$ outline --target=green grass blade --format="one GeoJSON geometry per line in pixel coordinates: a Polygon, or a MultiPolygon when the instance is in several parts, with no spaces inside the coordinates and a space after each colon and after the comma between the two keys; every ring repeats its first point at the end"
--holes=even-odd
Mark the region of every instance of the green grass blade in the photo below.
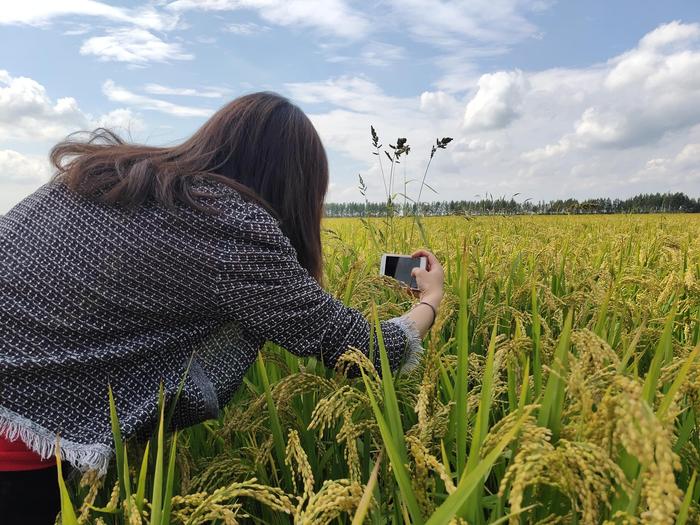
{"type": "Polygon", "coordinates": [[[165,419],[164,408],[165,402],[162,382],[159,394],[159,424],[157,437],[156,460],[153,478],[153,487],[151,503],[152,511],[150,519],[150,525],[161,525],[163,489],[163,468],[164,446],[164,425],[165,419]]]}
{"type": "Polygon", "coordinates": [[[398,485],[402,498],[406,505],[410,514],[413,523],[419,525],[425,523],[414,493],[409,474],[403,459],[396,444],[395,436],[392,436],[390,428],[372,392],[371,386],[366,376],[365,372],[361,370],[362,375],[368,397],[378,425],[386,451],[392,466],[393,473],[398,485]]]}
{"type": "Polygon", "coordinates": [[[165,430],[170,429],[171,422],[177,407],[177,404],[184,387],[185,382],[188,376],[191,365],[194,358],[194,351],[190,356],[186,367],[178,385],[175,395],[166,414],[165,421],[165,430]]]}
{"type": "Polygon", "coordinates": [[[117,473],[121,488],[122,494],[126,493],[125,481],[125,476],[128,475],[128,470],[125,474],[124,467],[124,446],[119,423],[116,407],[116,404],[111,386],[108,386],[108,391],[110,414],[111,426],[115,447],[115,461],[117,469],[117,473]]]}
{"type": "Polygon", "coordinates": [[[636,515],[637,508],[639,504],[644,477],[645,468],[643,465],[640,470],[636,479],[633,492],[628,502],[626,510],[628,514],[633,516],[636,515]]]}
{"type": "Polygon", "coordinates": [[[170,518],[173,492],[175,473],[175,465],[177,442],[178,432],[176,431],[172,435],[170,454],[168,464],[163,510],[162,512],[161,525],[170,525],[170,518]]]}
{"type": "Polygon", "coordinates": [[[61,525],[78,525],[78,523],[74,508],[68,491],[63,478],[60,448],[60,439],[57,437],[56,447],[55,452],[57,469],[58,483],[60,495],[61,517],[61,525]]]}
{"type": "Polygon", "coordinates": [[[124,450],[123,459],[124,457],[123,471],[125,475],[124,479],[125,499],[127,501],[129,501],[132,493],[131,491],[130,474],[129,466],[128,461],[128,451],[127,446],[128,445],[124,444],[124,450]]]}
{"type": "Polygon", "coordinates": [[[350,306],[351,301],[353,293],[355,286],[355,271],[350,271],[347,277],[347,280],[343,297],[343,302],[346,306],[350,306]]]}
{"type": "Polygon", "coordinates": [[[365,522],[365,518],[372,502],[372,495],[374,490],[377,485],[378,474],[382,459],[382,454],[381,451],[375,462],[364,491],[356,510],[351,525],[361,525],[365,522]]]}
{"type": "Polygon", "coordinates": [[[511,430],[502,437],[492,451],[476,465],[474,469],[460,479],[459,483],[455,490],[436,510],[425,525],[443,525],[449,522],[465,504],[475,488],[481,484],[483,478],[487,473],[506,447],[515,437],[529,414],[525,413],[516,422],[511,430]]]}
{"type": "MultiPolygon", "coordinates": [[[[492,402],[494,378],[495,374],[494,365],[495,347],[498,324],[498,318],[496,318],[492,331],[488,349],[486,362],[482,378],[482,389],[470,446],[470,450],[466,468],[460,477],[468,471],[473,471],[478,463],[482,444],[488,432],[490,412],[492,402]]],[[[481,506],[479,500],[483,489],[483,485],[476,487],[476,491],[466,500],[464,508],[460,510],[460,515],[466,514],[469,523],[477,523],[481,521],[481,506]]]]}
{"type": "Polygon", "coordinates": [[[697,471],[693,471],[693,473],[680,508],[678,514],[676,521],[676,525],[685,525],[687,521],[689,512],[690,505],[692,500],[696,479],[697,471]]]}
{"type": "Polygon", "coordinates": [[[595,326],[593,331],[601,338],[605,338],[605,322],[606,322],[609,304],[614,288],[614,284],[611,284],[602,304],[599,306],[597,318],[595,326]]]}
{"type": "Polygon", "coordinates": [[[460,475],[466,467],[467,458],[468,402],[468,373],[469,339],[468,280],[466,269],[466,254],[462,254],[459,276],[459,308],[456,328],[457,332],[457,367],[454,391],[455,406],[452,412],[455,431],[456,469],[460,475]]]}
{"type": "Polygon", "coordinates": [[[661,419],[664,417],[670,406],[676,393],[677,393],[688,374],[692,365],[700,353],[700,345],[697,345],[686,359],[677,374],[669,389],[664,396],[657,411],[657,416],[661,419]]]}
{"type": "Polygon", "coordinates": [[[507,378],[508,411],[511,412],[515,411],[517,408],[516,379],[514,366],[512,361],[509,359],[506,364],[507,378]]]}
{"type": "Polygon", "coordinates": [[[285,462],[286,450],[286,442],[283,433],[277,410],[272,397],[270,384],[264,360],[261,352],[259,352],[257,362],[257,368],[259,376],[262,382],[268,411],[268,415],[273,438],[273,442],[278,464],[282,470],[285,482],[288,490],[292,488],[291,476],[285,462]]]}
{"type": "Polygon", "coordinates": [[[137,507],[140,513],[143,509],[145,494],[148,469],[148,460],[150,448],[150,442],[147,442],[142,460],[138,478],[136,495],[135,497],[137,507]]]}
{"type": "Polygon", "coordinates": [[[659,341],[643,386],[643,398],[646,400],[650,407],[654,407],[654,400],[656,395],[657,385],[661,369],[672,346],[672,331],[676,313],[675,304],[666,319],[664,329],[660,340],[659,341]]]}
{"type": "Polygon", "coordinates": [[[569,311],[555,352],[551,370],[546,385],[543,399],[538,418],[538,424],[549,428],[552,432],[552,440],[555,441],[558,437],[561,424],[561,416],[565,393],[565,383],[564,378],[568,365],[568,356],[570,337],[572,326],[572,311],[569,311]]]}
{"type": "Polygon", "coordinates": [[[692,407],[685,411],[685,414],[681,414],[682,422],[678,431],[677,439],[673,447],[674,452],[679,453],[695,433],[696,423],[695,412],[692,407]]]}
{"type": "Polygon", "coordinates": [[[530,361],[528,357],[525,363],[525,367],[524,367],[521,386],[520,395],[518,403],[518,409],[522,410],[526,404],[528,399],[529,379],[529,367],[530,361]]]}
{"type": "Polygon", "coordinates": [[[482,390],[474,428],[472,438],[467,466],[467,470],[473,470],[479,459],[479,453],[483,442],[488,432],[490,412],[492,401],[493,388],[495,372],[494,367],[494,363],[496,335],[498,324],[497,318],[493,327],[482,379],[482,390]]]}
{"type": "Polygon", "coordinates": [[[444,466],[446,473],[451,479],[455,479],[452,473],[448,454],[447,453],[444,440],[440,439],[440,448],[443,466],[444,466]]]}
{"type": "Polygon", "coordinates": [[[538,304],[537,292],[535,284],[533,282],[531,293],[532,334],[533,348],[533,371],[534,393],[535,398],[539,397],[542,390],[542,377],[541,372],[542,368],[541,359],[541,325],[538,304]]]}
{"type": "Polygon", "coordinates": [[[642,322],[642,323],[637,330],[632,340],[628,346],[617,368],[617,373],[622,373],[628,365],[629,361],[636,350],[638,344],[642,334],[646,327],[646,322],[642,322]]]}
{"type": "Polygon", "coordinates": [[[376,305],[372,303],[372,312],[380,355],[381,369],[382,370],[381,381],[384,398],[384,408],[387,414],[387,419],[391,433],[394,438],[396,446],[405,465],[408,461],[408,457],[404,439],[404,433],[401,419],[401,415],[395,391],[393,379],[380,325],[376,309],[376,305]]]}

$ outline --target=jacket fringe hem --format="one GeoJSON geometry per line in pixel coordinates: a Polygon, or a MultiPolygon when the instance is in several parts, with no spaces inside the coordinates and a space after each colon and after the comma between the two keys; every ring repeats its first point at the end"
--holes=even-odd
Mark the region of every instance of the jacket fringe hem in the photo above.
{"type": "Polygon", "coordinates": [[[57,441],[60,445],[61,459],[66,461],[82,472],[95,469],[100,477],[105,475],[113,452],[110,447],[100,443],[90,444],[82,444],[61,438],[56,434],[12,411],[0,406],[0,436],[10,441],[21,440],[31,450],[39,455],[43,460],[55,455],[57,441]]]}

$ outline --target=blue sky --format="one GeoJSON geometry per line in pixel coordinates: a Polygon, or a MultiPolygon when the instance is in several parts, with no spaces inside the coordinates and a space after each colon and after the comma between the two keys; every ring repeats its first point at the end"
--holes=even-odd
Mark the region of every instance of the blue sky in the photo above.
{"type": "MultiPolygon", "coordinates": [[[[420,175],[435,137],[451,136],[456,140],[433,161],[428,181],[440,193],[427,198],[469,198],[487,193],[546,199],[562,197],[626,196],[645,191],[683,191],[697,197],[700,193],[700,1],[629,1],[471,0],[463,2],[420,0],[357,2],[346,0],[181,0],[102,2],[91,0],[26,0],[3,6],[0,15],[0,214],[37,188],[51,175],[46,159],[50,147],[70,132],[106,124],[143,143],[170,144],[189,136],[214,110],[237,96],[257,90],[273,90],[289,97],[310,115],[327,147],[331,167],[330,201],[360,200],[356,175],[362,172],[374,200],[382,199],[383,187],[369,139],[369,124],[376,127],[386,145],[405,135],[413,148],[405,163],[407,180],[420,175]]],[[[408,193],[414,197],[418,184],[409,182],[408,193]]]]}

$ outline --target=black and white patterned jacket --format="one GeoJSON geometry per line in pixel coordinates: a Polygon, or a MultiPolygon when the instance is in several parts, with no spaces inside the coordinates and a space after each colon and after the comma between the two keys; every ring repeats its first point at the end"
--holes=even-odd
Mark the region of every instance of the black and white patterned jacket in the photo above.
{"type": "MultiPolygon", "coordinates": [[[[80,469],[95,468],[104,474],[113,449],[109,418],[107,387],[112,385],[124,436],[148,436],[157,422],[157,391],[162,380],[168,399],[173,397],[191,356],[192,360],[175,416],[175,426],[184,427],[215,417],[230,399],[265,341],[269,340],[300,356],[317,356],[329,367],[350,346],[368,351],[369,323],[358,311],[348,308],[323,290],[297,261],[296,252],[274,218],[259,205],[243,200],[236,191],[217,183],[201,183],[219,194],[207,199],[224,213],[212,216],[182,206],[173,211],[153,203],[128,211],[81,197],[55,181],[40,188],[0,219],[0,437],[19,438],[44,458],[54,454],[57,433],[60,437],[62,457],[80,469]]],[[[392,369],[415,362],[422,349],[415,327],[405,316],[382,322],[383,335],[392,369]]]]}

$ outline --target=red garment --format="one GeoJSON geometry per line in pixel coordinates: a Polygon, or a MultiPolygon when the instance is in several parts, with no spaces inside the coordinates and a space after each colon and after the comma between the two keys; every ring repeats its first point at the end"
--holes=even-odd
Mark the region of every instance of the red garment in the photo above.
{"type": "Polygon", "coordinates": [[[13,471],[36,470],[53,466],[57,463],[54,456],[47,459],[43,459],[37,454],[31,450],[19,439],[11,441],[0,436],[0,471],[13,471]]]}

